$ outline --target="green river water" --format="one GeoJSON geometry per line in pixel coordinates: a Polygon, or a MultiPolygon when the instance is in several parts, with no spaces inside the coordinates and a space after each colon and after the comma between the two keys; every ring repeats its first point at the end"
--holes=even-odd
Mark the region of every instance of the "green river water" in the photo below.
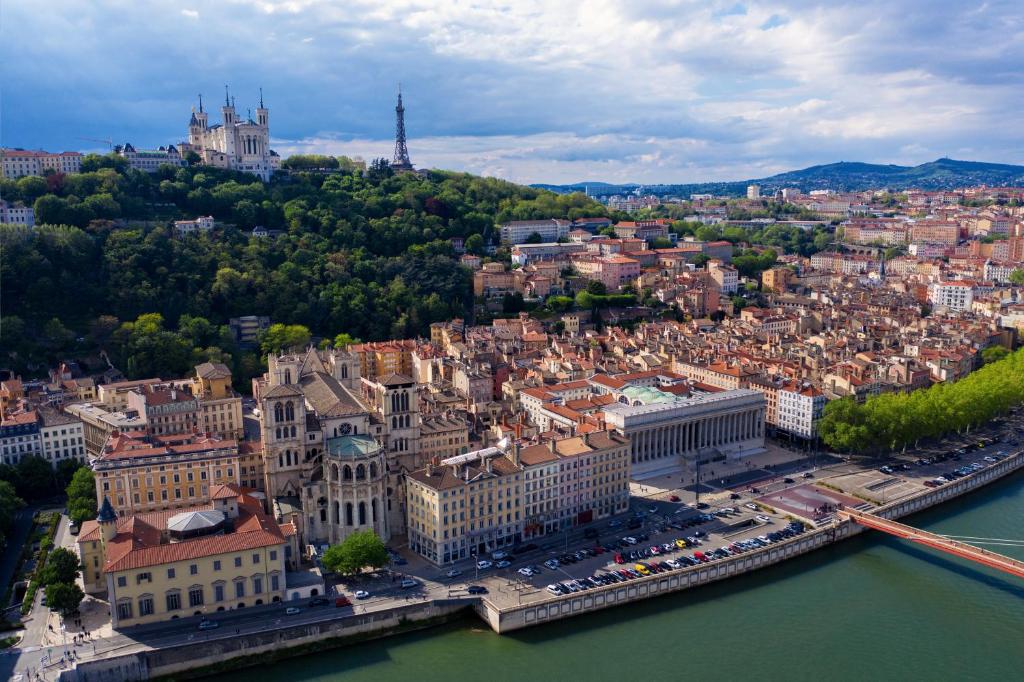
{"type": "MultiPolygon", "coordinates": [[[[474,618],[432,629],[219,676],[221,680],[382,682],[387,681],[624,680],[741,679],[788,680],[1024,680],[1024,581],[871,531],[853,539],[758,572],[697,589],[498,637],[474,618]]],[[[1024,471],[961,499],[903,521],[938,533],[1024,540],[1024,471]]],[[[1024,548],[987,546],[992,549],[1024,560],[1024,548]]]]}

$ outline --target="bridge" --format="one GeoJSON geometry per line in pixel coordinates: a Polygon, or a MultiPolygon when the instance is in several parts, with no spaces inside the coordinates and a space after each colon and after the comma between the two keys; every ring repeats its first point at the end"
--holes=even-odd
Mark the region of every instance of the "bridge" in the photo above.
{"type": "MultiPolygon", "coordinates": [[[[865,527],[874,529],[954,555],[1019,577],[1024,579],[1024,562],[948,537],[931,533],[869,513],[852,509],[844,508],[837,511],[839,518],[845,518],[865,527]]],[[[1006,544],[1012,546],[1022,546],[1015,541],[1003,541],[993,544],[1006,544]]]]}

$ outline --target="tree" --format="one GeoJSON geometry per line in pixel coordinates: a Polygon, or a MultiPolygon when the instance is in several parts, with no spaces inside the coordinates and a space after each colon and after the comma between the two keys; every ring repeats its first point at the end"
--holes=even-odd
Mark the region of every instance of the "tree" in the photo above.
{"type": "Polygon", "coordinates": [[[6,536],[9,532],[13,524],[14,519],[17,512],[20,508],[24,507],[25,503],[17,494],[14,486],[9,482],[5,480],[0,480],[0,547],[4,547],[6,543],[6,536]]]}
{"type": "Polygon", "coordinates": [[[360,339],[352,337],[349,333],[342,332],[336,335],[334,339],[334,346],[337,348],[344,348],[354,344],[360,343],[360,339]]]}
{"type": "Polygon", "coordinates": [[[80,574],[82,567],[77,555],[72,551],[62,547],[57,547],[48,555],[46,564],[41,574],[40,580],[43,585],[50,585],[56,583],[73,583],[80,574]]]}
{"type": "Polygon", "coordinates": [[[377,568],[384,566],[388,563],[389,558],[383,542],[372,530],[354,532],[341,543],[330,547],[323,553],[322,564],[330,571],[344,575],[354,575],[366,567],[377,568]]]}
{"type": "Polygon", "coordinates": [[[710,257],[705,254],[698,254],[692,258],[691,262],[698,268],[704,267],[711,259],[710,257]]]}
{"type": "Polygon", "coordinates": [[[529,234],[526,239],[524,243],[529,244],[538,244],[543,242],[543,237],[538,232],[534,231],[529,234]]]}
{"type": "Polygon", "coordinates": [[[272,325],[261,334],[260,345],[264,354],[283,351],[288,349],[305,347],[309,343],[311,336],[310,330],[302,325],[288,325],[277,323],[272,325]]]}
{"type": "Polygon", "coordinates": [[[589,280],[585,289],[587,293],[597,296],[602,296],[607,294],[607,287],[601,280],[589,280]]]}
{"type": "Polygon", "coordinates": [[[464,247],[467,252],[471,254],[480,255],[484,254],[484,248],[485,244],[482,235],[474,233],[466,238],[464,242],[464,247]]]}
{"type": "Polygon", "coordinates": [[[34,455],[21,458],[17,465],[18,476],[21,486],[18,494],[29,502],[35,502],[50,496],[55,492],[55,478],[53,469],[47,461],[41,457],[34,455]]]}
{"type": "Polygon", "coordinates": [[[981,354],[983,362],[987,365],[1003,359],[1009,355],[1010,351],[1004,347],[996,345],[998,346],[991,346],[982,350],[981,354]]]}
{"type": "Polygon", "coordinates": [[[80,526],[85,520],[96,518],[98,506],[96,496],[95,479],[92,470],[88,467],[82,467],[75,471],[66,489],[68,500],[67,504],[68,512],[72,522],[80,526]]]}
{"type": "Polygon", "coordinates": [[[1013,270],[1009,276],[1010,283],[1020,286],[1024,285],[1024,269],[1017,268],[1013,270]]]}
{"type": "Polygon", "coordinates": [[[47,584],[45,593],[48,607],[58,611],[63,617],[67,617],[77,612],[81,603],[85,596],[81,588],[75,583],[58,583],[47,584]]]}

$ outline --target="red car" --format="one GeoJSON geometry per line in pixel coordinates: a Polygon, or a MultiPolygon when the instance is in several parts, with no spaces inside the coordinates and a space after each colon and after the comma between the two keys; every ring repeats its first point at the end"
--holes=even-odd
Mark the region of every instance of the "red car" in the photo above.
{"type": "Polygon", "coordinates": [[[650,546],[650,550],[653,555],[659,555],[662,553],[662,549],[658,546],[650,546]]]}
{"type": "Polygon", "coordinates": [[[620,553],[615,553],[614,557],[613,558],[615,563],[618,564],[624,564],[625,560],[620,553]]]}
{"type": "Polygon", "coordinates": [[[701,552],[695,552],[694,557],[699,561],[703,563],[709,561],[708,557],[701,552]]]}
{"type": "Polygon", "coordinates": [[[680,502],[681,498],[677,495],[671,495],[668,499],[672,502],[680,502]]]}

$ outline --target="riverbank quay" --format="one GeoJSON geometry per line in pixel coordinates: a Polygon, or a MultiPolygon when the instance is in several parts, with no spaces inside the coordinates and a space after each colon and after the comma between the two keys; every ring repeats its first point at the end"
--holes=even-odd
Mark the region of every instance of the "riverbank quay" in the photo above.
{"type": "MultiPolygon", "coordinates": [[[[688,589],[755,571],[827,546],[868,530],[852,521],[835,519],[827,526],[806,532],[796,537],[741,555],[668,573],[659,573],[623,583],[596,588],[579,593],[545,598],[521,606],[501,607],[485,597],[473,609],[499,634],[651,598],[657,596],[688,589]]],[[[1020,451],[991,466],[939,488],[933,488],[894,502],[868,509],[873,514],[894,520],[922,511],[964,495],[1024,468],[1024,451],[1020,451]]]]}
{"type": "MultiPolygon", "coordinates": [[[[738,556],[560,597],[548,597],[543,591],[532,594],[528,604],[510,606],[508,596],[499,601],[495,595],[432,600],[365,613],[345,615],[302,624],[268,622],[267,631],[236,636],[229,628],[196,636],[210,639],[110,656],[93,661],[85,660],[49,679],[89,682],[112,680],[190,679],[238,669],[432,626],[461,618],[471,610],[496,632],[501,634],[715,582],[777,564],[858,534],[866,529],[846,521],[832,520],[828,525],[738,556]]],[[[1024,453],[1017,452],[981,470],[939,488],[930,488],[881,506],[865,502],[861,508],[885,518],[896,519],[922,511],[964,495],[1024,468],[1024,453]]]]}

